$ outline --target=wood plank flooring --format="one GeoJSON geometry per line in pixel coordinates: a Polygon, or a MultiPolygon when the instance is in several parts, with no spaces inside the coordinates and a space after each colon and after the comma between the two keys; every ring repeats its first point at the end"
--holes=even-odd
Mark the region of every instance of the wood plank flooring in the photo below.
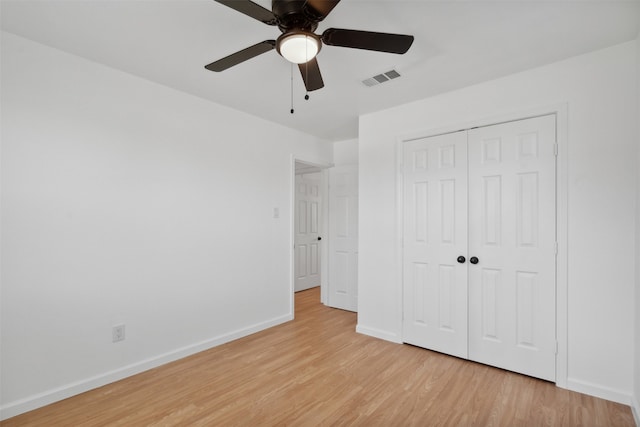
{"type": "Polygon", "coordinates": [[[629,407],[558,388],[547,382],[406,345],[398,345],[355,333],[356,314],[328,308],[319,303],[319,287],[296,294],[296,319],[290,322],[5,421],[3,426],[372,426],[635,426],[629,407]]]}

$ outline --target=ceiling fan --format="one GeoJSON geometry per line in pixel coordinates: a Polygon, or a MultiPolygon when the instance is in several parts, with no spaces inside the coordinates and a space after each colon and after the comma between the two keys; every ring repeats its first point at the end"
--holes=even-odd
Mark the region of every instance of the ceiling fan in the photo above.
{"type": "Polygon", "coordinates": [[[266,40],[230,55],[205,66],[210,71],[220,72],[273,49],[290,62],[298,64],[307,91],[313,91],[325,87],[316,57],[323,44],[327,45],[400,54],[407,52],[414,40],[414,36],[365,31],[331,28],[324,31],[321,36],[315,34],[318,24],[336,7],[340,0],[272,0],[272,12],[265,8],[249,0],[215,0],[215,1],[268,25],[277,26],[282,33],[276,40],[266,40]]]}

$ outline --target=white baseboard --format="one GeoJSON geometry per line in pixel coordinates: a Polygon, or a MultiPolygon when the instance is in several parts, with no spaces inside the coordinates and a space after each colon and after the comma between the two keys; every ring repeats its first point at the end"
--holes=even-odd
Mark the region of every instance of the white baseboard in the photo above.
{"type": "Polygon", "coordinates": [[[367,327],[360,324],[356,325],[356,332],[384,340],[396,343],[402,343],[401,337],[395,333],[374,328],[367,327]]]}
{"type": "Polygon", "coordinates": [[[640,427],[640,405],[639,396],[634,396],[632,399],[631,409],[635,420],[636,426],[640,427]]]}
{"type": "Polygon", "coordinates": [[[114,382],[165,364],[252,334],[294,319],[292,314],[288,314],[238,330],[196,343],[110,371],[31,396],[17,401],[7,403],[0,408],[0,420],[4,420],[50,404],[114,382]]]}
{"type": "Polygon", "coordinates": [[[567,389],[611,401],[631,406],[633,398],[632,395],[626,392],[597,384],[575,379],[569,378],[567,380],[567,389]]]}

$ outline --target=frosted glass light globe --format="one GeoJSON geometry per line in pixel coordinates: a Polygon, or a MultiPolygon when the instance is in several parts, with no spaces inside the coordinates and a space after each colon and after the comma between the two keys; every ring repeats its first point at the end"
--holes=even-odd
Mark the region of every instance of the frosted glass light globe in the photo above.
{"type": "Polygon", "coordinates": [[[292,34],[285,37],[280,41],[279,48],[279,52],[284,58],[293,63],[298,64],[306,63],[315,57],[319,50],[319,43],[316,38],[303,34],[292,34]]]}

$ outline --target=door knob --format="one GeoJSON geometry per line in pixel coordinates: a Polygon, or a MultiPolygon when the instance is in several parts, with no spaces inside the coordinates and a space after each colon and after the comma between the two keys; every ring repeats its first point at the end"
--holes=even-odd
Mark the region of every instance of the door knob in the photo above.
{"type": "Polygon", "coordinates": [[[462,264],[465,263],[466,260],[464,256],[460,256],[457,258],[457,262],[462,264]]]}
{"type": "Polygon", "coordinates": [[[471,257],[469,261],[473,264],[477,264],[479,261],[479,259],[478,258],[474,256],[475,257],[471,257]]]}
{"type": "Polygon", "coordinates": [[[321,237],[317,237],[318,242],[319,241],[323,239],[321,237]]]}

